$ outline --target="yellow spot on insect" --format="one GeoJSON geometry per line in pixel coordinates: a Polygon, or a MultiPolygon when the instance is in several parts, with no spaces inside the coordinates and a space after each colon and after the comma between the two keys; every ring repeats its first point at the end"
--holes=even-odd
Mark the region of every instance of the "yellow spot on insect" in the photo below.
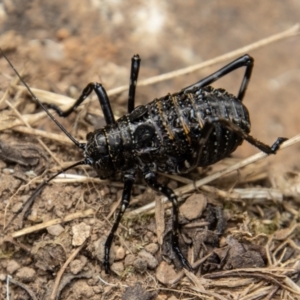
{"type": "Polygon", "coordinates": [[[173,140],[174,139],[174,135],[170,128],[169,127],[168,123],[166,121],[165,115],[164,115],[162,107],[162,104],[160,100],[156,99],[156,102],[155,103],[158,110],[159,115],[160,115],[162,120],[162,124],[166,130],[168,134],[170,140],[173,140]]]}
{"type": "Polygon", "coordinates": [[[182,120],[182,124],[184,132],[189,143],[191,144],[191,139],[189,135],[187,135],[191,132],[190,131],[186,123],[182,120]]]}

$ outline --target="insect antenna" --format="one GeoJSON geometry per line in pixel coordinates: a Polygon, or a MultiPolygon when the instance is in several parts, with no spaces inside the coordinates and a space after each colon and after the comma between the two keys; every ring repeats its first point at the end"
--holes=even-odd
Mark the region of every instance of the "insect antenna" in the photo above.
{"type": "Polygon", "coordinates": [[[41,192],[46,185],[53,179],[62,173],[79,165],[85,165],[90,164],[89,159],[85,159],[81,161],[79,161],[59,171],[53,175],[48,179],[44,181],[38,186],[34,192],[27,200],[22,206],[9,221],[6,225],[4,229],[8,227],[11,222],[20,214],[22,215],[22,220],[20,226],[21,227],[23,227],[23,219],[27,217],[34,202],[36,198],[41,192]]]}
{"type": "MultiPolygon", "coordinates": [[[[27,216],[33,204],[35,199],[41,192],[46,185],[53,179],[62,173],[66,171],[79,165],[90,165],[93,163],[91,158],[84,158],[84,159],[73,164],[61,170],[39,185],[35,191],[24,204],[20,209],[6,225],[5,228],[21,213],[22,215],[22,220],[27,216]]],[[[47,114],[54,122],[64,133],[76,146],[82,149],[85,149],[85,143],[81,143],[76,140],[63,126],[49,111],[38,98],[33,92],[25,81],[16,69],[8,58],[4,53],[4,52],[0,47],[0,51],[2,55],[6,60],[15,73],[26,88],[32,97],[47,114]]]]}
{"type": "Polygon", "coordinates": [[[2,55],[6,60],[9,64],[15,73],[26,88],[30,94],[31,96],[47,114],[53,121],[76,146],[81,149],[85,149],[85,143],[81,143],[76,140],[63,126],[60,122],[56,120],[56,119],[43,104],[37,97],[33,92],[25,81],[15,68],[11,62],[8,58],[4,53],[4,52],[0,47],[0,51],[2,55]]]}

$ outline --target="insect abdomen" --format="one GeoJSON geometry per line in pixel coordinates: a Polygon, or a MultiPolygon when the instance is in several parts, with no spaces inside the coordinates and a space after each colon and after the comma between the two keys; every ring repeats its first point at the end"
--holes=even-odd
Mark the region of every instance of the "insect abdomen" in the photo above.
{"type": "MultiPolygon", "coordinates": [[[[193,96],[197,105],[198,117],[200,114],[205,123],[206,118],[215,117],[226,119],[239,127],[246,133],[250,133],[250,123],[249,114],[247,108],[243,105],[241,101],[231,94],[222,89],[212,89],[210,86],[199,91],[196,91],[193,96]]],[[[243,139],[229,129],[220,124],[219,122],[214,122],[214,128],[205,144],[199,166],[206,166],[214,163],[226,157],[234,151],[242,143],[243,139]]]]}
{"type": "MultiPolygon", "coordinates": [[[[195,91],[186,93],[182,92],[166,96],[155,100],[148,105],[149,117],[155,127],[156,135],[160,140],[160,144],[155,146],[160,150],[155,154],[153,153],[152,159],[158,163],[158,169],[167,172],[176,172],[176,164],[189,163],[191,156],[196,155],[199,147],[199,142],[203,134],[202,129],[205,123],[210,118],[216,117],[228,120],[239,126],[246,133],[250,133],[250,123],[248,111],[241,101],[234,96],[221,89],[214,89],[210,87],[206,87],[195,91]]],[[[242,139],[229,129],[225,128],[219,123],[215,122],[211,133],[205,144],[198,166],[206,166],[214,163],[229,155],[242,143],[242,139]]]]}

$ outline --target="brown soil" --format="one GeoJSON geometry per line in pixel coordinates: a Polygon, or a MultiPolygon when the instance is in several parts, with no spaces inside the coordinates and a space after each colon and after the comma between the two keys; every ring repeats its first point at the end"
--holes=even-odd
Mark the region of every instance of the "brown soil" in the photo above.
{"type": "MultiPolygon", "coordinates": [[[[182,247],[192,261],[201,260],[194,275],[180,271],[180,265],[168,247],[168,234],[170,215],[169,207],[162,216],[161,209],[134,217],[125,216],[114,242],[112,271],[108,276],[104,273],[102,263],[103,243],[114,221],[116,207],[122,192],[122,177],[118,174],[110,181],[75,180],[71,183],[54,182],[48,185],[35,200],[29,216],[19,216],[4,228],[42,181],[50,174],[81,158],[81,152],[68,142],[49,118],[43,117],[34,123],[33,118],[42,110],[13,82],[16,77],[5,60],[0,58],[1,75],[0,94],[0,218],[1,222],[0,299],[7,299],[7,274],[12,277],[9,287],[10,299],[118,299],[277,299],[300,298],[298,275],[299,244],[298,223],[299,144],[281,151],[276,155],[211,184],[216,190],[209,189],[185,194],[183,198],[192,197],[181,209],[182,247]],[[45,148],[39,143],[40,134],[33,135],[20,129],[22,124],[10,104],[36,129],[45,131],[49,136],[40,138],[46,144],[45,148]],[[71,220],[12,238],[20,229],[70,216],[71,220]],[[201,201],[198,218],[189,217],[190,207],[198,206],[201,201]],[[61,141],[50,139],[50,133],[59,134],[61,141]]],[[[275,1],[215,1],[78,1],[5,0],[0,5],[0,46],[31,87],[76,98],[88,82],[102,82],[107,90],[128,84],[130,61],[133,54],[138,53],[142,59],[140,79],[168,72],[210,59],[287,29],[299,22],[300,4],[297,0],[275,1]]],[[[251,135],[271,145],[279,136],[292,137],[300,132],[300,125],[298,121],[300,68],[300,37],[296,36],[249,52],[255,59],[255,68],[244,100],[249,110],[252,123],[251,135]]],[[[136,101],[138,105],[190,85],[221,67],[224,63],[153,85],[138,88],[136,101]]],[[[97,101],[88,101],[87,105],[61,122],[77,139],[84,140],[87,133],[105,124],[97,101]]],[[[259,151],[245,142],[232,156],[208,169],[193,173],[183,179],[161,176],[159,180],[174,189],[184,186],[188,179],[197,180],[259,151]]],[[[159,195],[149,190],[139,175],[133,194],[131,210],[155,200],[158,205],[159,195]]],[[[242,77],[242,71],[237,71],[218,81],[214,86],[224,88],[232,93],[237,93],[242,77]]],[[[126,112],[127,92],[110,97],[115,116],[121,116],[126,112]]],[[[71,174],[95,177],[95,172],[87,168],[78,168],[67,172],[71,174]]],[[[52,96],[54,101],[62,101],[60,96],[52,96]]],[[[37,92],[42,101],[49,101],[43,97],[37,92]]]]}

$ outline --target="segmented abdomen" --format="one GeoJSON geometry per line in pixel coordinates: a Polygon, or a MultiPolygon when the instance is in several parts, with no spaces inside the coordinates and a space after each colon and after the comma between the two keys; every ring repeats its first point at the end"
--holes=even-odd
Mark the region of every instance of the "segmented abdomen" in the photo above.
{"type": "MultiPolygon", "coordinates": [[[[214,89],[211,87],[206,87],[193,92],[186,93],[182,92],[175,94],[170,94],[162,98],[156,99],[147,105],[149,114],[148,117],[155,128],[156,136],[155,140],[159,141],[159,145],[156,145],[158,151],[153,151],[152,159],[156,162],[159,170],[166,172],[178,172],[178,170],[171,170],[174,163],[179,165],[183,163],[189,164],[191,157],[196,155],[199,150],[199,141],[203,135],[202,128],[208,117],[217,117],[226,119],[240,127],[246,133],[250,133],[250,124],[249,115],[246,107],[234,96],[221,89],[214,89]]],[[[222,159],[231,153],[241,144],[243,140],[229,129],[225,128],[217,122],[213,122],[213,129],[204,146],[198,166],[205,166],[210,165],[222,159]]]]}

